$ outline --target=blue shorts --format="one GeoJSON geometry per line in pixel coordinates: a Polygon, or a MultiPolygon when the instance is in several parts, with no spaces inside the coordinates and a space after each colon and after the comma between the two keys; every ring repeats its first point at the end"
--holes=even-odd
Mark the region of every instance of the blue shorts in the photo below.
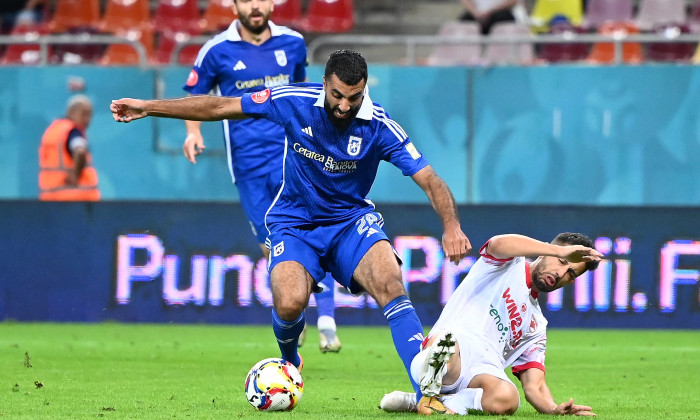
{"type": "Polygon", "coordinates": [[[370,212],[353,221],[326,226],[319,226],[312,229],[284,228],[276,229],[269,235],[267,246],[271,249],[268,267],[270,271],[278,264],[285,261],[295,261],[303,265],[317,283],[323,280],[326,272],[330,272],[335,280],[354,294],[360,293],[364,290],[353,278],[353,274],[360,261],[374,243],[383,240],[389,240],[383,229],[384,222],[380,213],[370,212]]]}
{"type": "Polygon", "coordinates": [[[261,176],[242,180],[237,180],[236,184],[239,190],[240,202],[242,207],[248,218],[251,229],[259,244],[264,244],[268,233],[265,223],[265,215],[280,189],[282,177],[282,169],[271,172],[261,176]]]}

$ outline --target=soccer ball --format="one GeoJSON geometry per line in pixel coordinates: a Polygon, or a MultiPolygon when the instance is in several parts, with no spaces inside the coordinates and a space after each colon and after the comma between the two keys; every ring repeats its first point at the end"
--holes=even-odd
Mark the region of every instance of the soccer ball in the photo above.
{"type": "Polygon", "coordinates": [[[250,369],[245,382],[245,392],[249,403],[259,411],[277,411],[292,410],[299,402],[303,394],[303,380],[297,368],[291,363],[278,358],[268,358],[257,363],[250,369]]]}

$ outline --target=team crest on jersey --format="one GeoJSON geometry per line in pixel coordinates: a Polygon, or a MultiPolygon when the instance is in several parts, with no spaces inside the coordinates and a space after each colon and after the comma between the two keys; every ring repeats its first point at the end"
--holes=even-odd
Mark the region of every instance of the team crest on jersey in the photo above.
{"type": "Polygon", "coordinates": [[[188,76],[186,83],[187,86],[193,86],[197,84],[198,80],[198,76],[197,72],[193,69],[192,69],[188,76]]]}
{"type": "Polygon", "coordinates": [[[285,242],[281,241],[273,247],[273,256],[276,257],[280,255],[284,252],[284,243],[285,242]]]}
{"type": "Polygon", "coordinates": [[[287,59],[286,54],[284,50],[276,50],[274,51],[276,59],[276,60],[279,66],[286,66],[287,64],[287,59]]]}
{"type": "Polygon", "coordinates": [[[362,138],[354,136],[350,136],[347,151],[351,156],[357,156],[359,153],[362,140],[362,138]]]}
{"type": "Polygon", "coordinates": [[[270,89],[264,89],[266,90],[259,91],[252,94],[251,97],[252,101],[258,104],[261,104],[265,102],[270,96],[270,89]]]}

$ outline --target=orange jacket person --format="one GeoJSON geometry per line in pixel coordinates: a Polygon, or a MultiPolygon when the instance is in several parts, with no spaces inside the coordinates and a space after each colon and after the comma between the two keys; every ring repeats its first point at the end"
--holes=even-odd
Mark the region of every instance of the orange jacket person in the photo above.
{"type": "Polygon", "coordinates": [[[91,120],[93,107],[89,98],[84,95],[74,95],[68,100],[66,117],[54,121],[46,130],[42,138],[39,150],[39,199],[54,201],[98,201],[100,197],[97,174],[92,164],[92,158],[89,151],[87,138],[85,132],[91,120]]]}

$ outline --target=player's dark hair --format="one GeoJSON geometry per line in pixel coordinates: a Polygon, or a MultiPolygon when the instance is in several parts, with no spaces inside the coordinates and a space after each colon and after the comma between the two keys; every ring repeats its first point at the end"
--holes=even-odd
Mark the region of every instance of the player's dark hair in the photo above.
{"type": "Polygon", "coordinates": [[[368,78],[367,64],[363,56],[354,50],[338,50],[330,54],[329,59],[326,64],[324,76],[327,81],[335,73],[339,80],[348,85],[353,86],[368,78]]]}
{"type": "MultiPolygon", "coordinates": [[[[594,244],[592,240],[584,234],[568,232],[564,232],[557,235],[552,241],[553,244],[560,245],[580,245],[585,246],[590,248],[594,248],[594,244]]],[[[599,261],[590,261],[585,264],[587,271],[595,270],[599,266],[599,261]]]]}

